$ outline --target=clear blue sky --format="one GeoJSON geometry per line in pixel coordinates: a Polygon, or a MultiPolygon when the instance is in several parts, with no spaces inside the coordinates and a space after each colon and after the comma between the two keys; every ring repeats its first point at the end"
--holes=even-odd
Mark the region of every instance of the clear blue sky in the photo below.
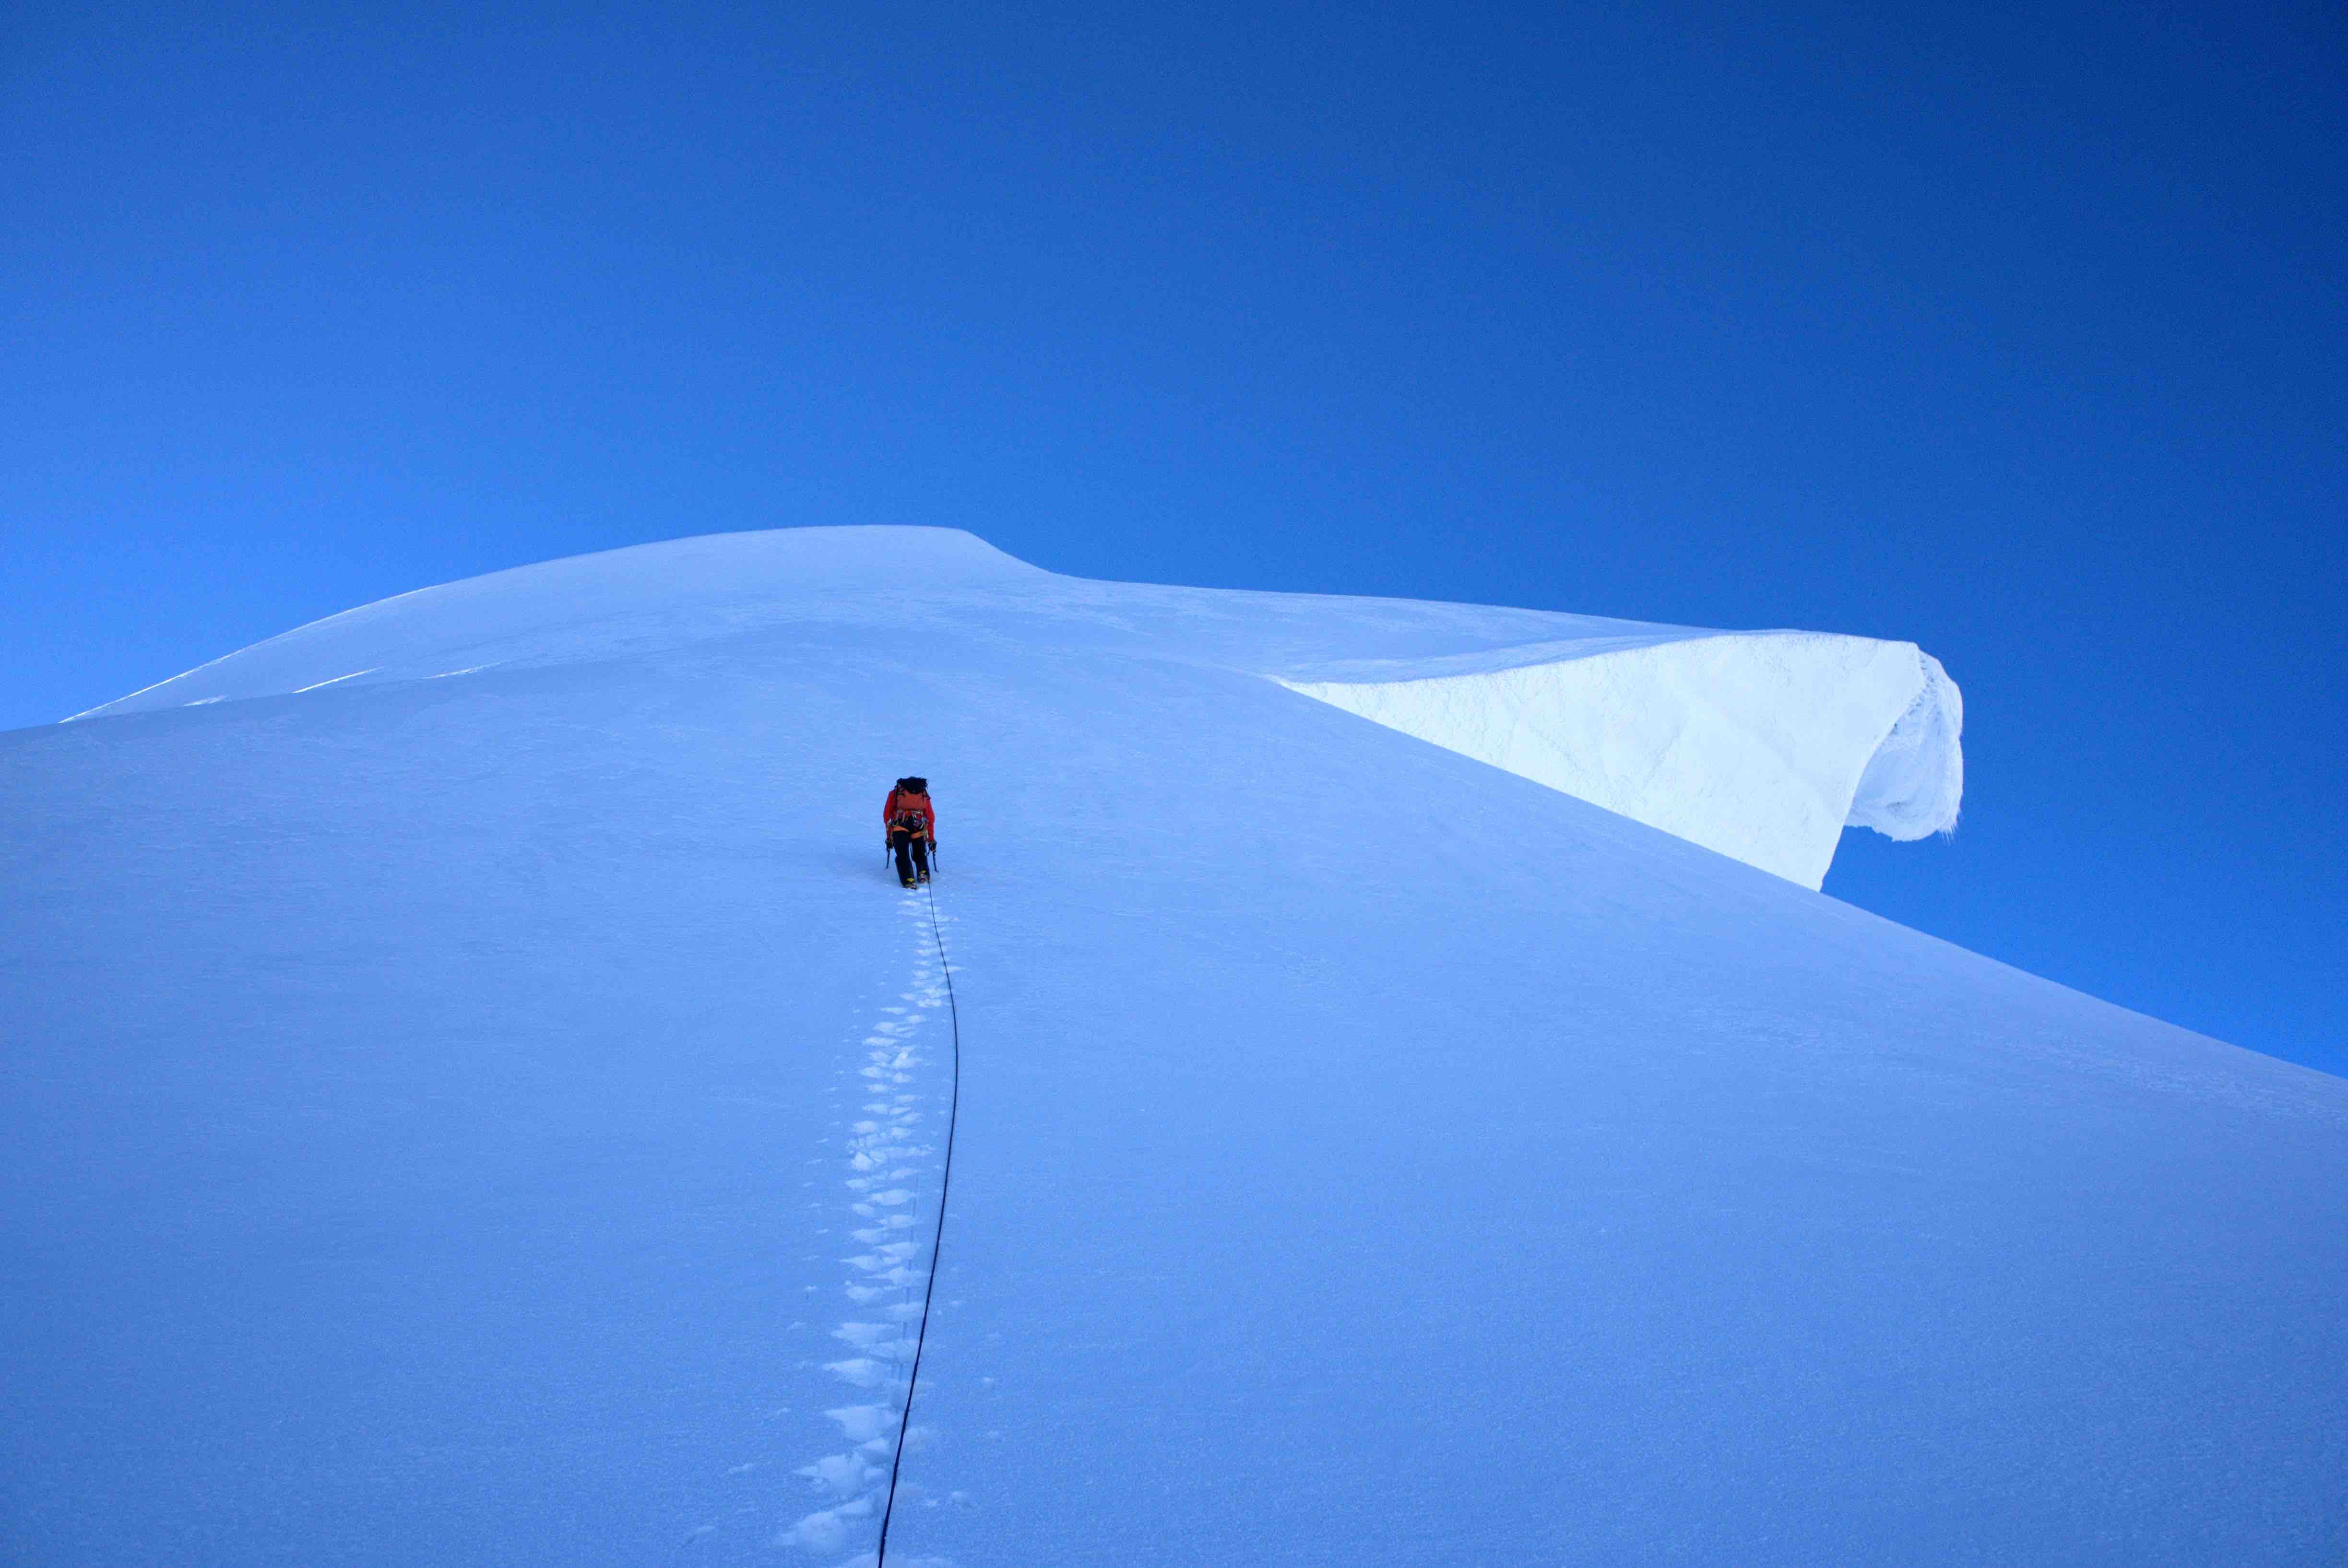
{"type": "Polygon", "coordinates": [[[29,5],[0,17],[0,727],[46,723],[304,620],[390,593],[530,560],[685,534],[805,523],[953,523],[1046,569],[1097,577],[1513,603],[1724,627],[1798,626],[1914,640],[1941,658],[1967,693],[1968,812],[1954,839],[1911,846],[1851,835],[1828,891],[2119,1002],[2275,1053],[2348,1070],[2348,843],[2341,657],[2348,441],[2348,28],[2337,5],[1218,6],[174,7],[29,5]]]}

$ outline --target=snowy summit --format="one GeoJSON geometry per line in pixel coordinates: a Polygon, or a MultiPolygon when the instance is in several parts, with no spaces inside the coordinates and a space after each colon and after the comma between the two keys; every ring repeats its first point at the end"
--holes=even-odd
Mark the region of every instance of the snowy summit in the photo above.
{"type": "Polygon", "coordinates": [[[1041,572],[953,529],[828,528],[714,537],[554,562],[405,595],[298,629],[52,728],[0,734],[0,1036],[6,1047],[2,1555],[24,1563],[872,1563],[949,1564],[2286,1563],[2348,1559],[2348,1084],[2132,1015],[1869,916],[1816,892],[1846,825],[1919,838],[1954,823],[1962,786],[1959,692],[1914,645],[1804,632],[1726,633],[1524,610],[1088,582],[1041,572]],[[929,779],[941,859],[931,889],[903,892],[881,854],[881,800],[903,774],[929,779]]]}
{"type": "Polygon", "coordinates": [[[962,530],[860,528],[722,536],[560,561],[402,596],[304,627],[77,717],[529,666],[685,644],[772,626],[853,616],[858,625],[896,618],[915,633],[990,624],[1071,654],[1153,658],[1259,676],[1818,888],[1846,823],[1910,840],[1954,826],[1962,791],[1962,699],[1938,661],[1910,644],[1806,632],[1730,633],[1530,610],[1092,582],[1037,571],[962,530]]]}

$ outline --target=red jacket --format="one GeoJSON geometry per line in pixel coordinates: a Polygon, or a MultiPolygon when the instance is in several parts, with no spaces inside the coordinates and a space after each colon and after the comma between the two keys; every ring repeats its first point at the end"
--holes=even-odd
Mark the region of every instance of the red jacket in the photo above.
{"type": "Polygon", "coordinates": [[[923,822],[923,836],[934,837],[935,814],[930,799],[927,795],[892,789],[884,805],[884,823],[894,829],[899,815],[907,812],[917,813],[923,822]]]}

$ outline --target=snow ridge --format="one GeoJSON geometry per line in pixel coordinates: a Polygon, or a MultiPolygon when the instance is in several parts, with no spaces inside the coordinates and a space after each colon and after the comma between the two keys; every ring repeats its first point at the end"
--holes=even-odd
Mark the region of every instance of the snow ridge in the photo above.
{"type": "Polygon", "coordinates": [[[1901,842],[1954,830],[1962,795],[1962,695],[1937,659],[1918,650],[1917,656],[1924,680],[1908,707],[1877,747],[1857,787],[1847,819],[1850,825],[1868,827],[1901,842]]]}
{"type": "Polygon", "coordinates": [[[1961,696],[1939,662],[1912,644],[1822,633],[1776,631],[1691,636],[1625,646],[1618,640],[1584,649],[1560,644],[1537,661],[1375,682],[1281,682],[1290,689],[1662,829],[1814,889],[1820,887],[1845,825],[1867,826],[1902,840],[1953,830],[1962,787],[1961,696]]]}
{"type": "Polygon", "coordinates": [[[859,1076],[868,1095],[847,1139],[851,1238],[866,1249],[841,1260],[856,1272],[842,1286],[854,1317],[835,1326],[830,1336],[857,1353],[824,1368],[845,1385],[879,1395],[878,1400],[828,1409],[850,1448],[819,1457],[796,1471],[827,1503],[779,1532],[774,1543],[828,1556],[839,1553],[871,1522],[878,1533],[875,1548],[845,1560],[840,1568],[879,1568],[886,1540],[886,1522],[900,1491],[913,1501],[919,1490],[897,1483],[902,1455],[923,1445],[929,1433],[910,1424],[911,1393],[925,1329],[944,1198],[945,1151],[917,1140],[927,1116],[919,1071],[930,1061],[916,1047],[929,1010],[952,1006],[935,902],[909,895],[901,907],[915,931],[911,984],[871,1027],[859,1076]],[[931,1237],[922,1237],[922,1162],[942,1154],[931,1237]]]}
{"type": "Polygon", "coordinates": [[[653,547],[398,602],[291,636],[69,729],[0,734],[0,989],[1,1299],[2,1558],[30,1563],[667,1563],[673,1568],[875,1568],[893,1454],[904,1447],[887,1565],[1598,1563],[2237,1565],[2348,1562],[2348,1359],[2320,1353],[2348,1336],[2348,1084],[2127,1014],[1273,682],[1346,682],[1527,769],[1549,760],[1716,827],[1787,801],[1909,831],[1940,818],[1960,710],[1912,647],[1634,627],[1524,610],[1091,584],[1006,568],[953,536],[874,529],[653,547]],[[874,784],[913,768],[951,784],[969,856],[932,907],[873,864],[874,784]],[[954,1138],[942,1029],[973,984],[973,1143],[954,1138]],[[967,1161],[953,1282],[924,1339],[947,1153],[967,1161]]]}
{"type": "Polygon", "coordinates": [[[1800,631],[1734,632],[1492,607],[1101,582],[1049,574],[955,528],[870,527],[789,528],[676,540],[540,564],[404,594],[310,623],[91,711],[79,719],[282,695],[327,701],[385,683],[700,652],[803,636],[819,625],[845,637],[911,624],[1043,640],[1083,659],[1147,655],[1264,678],[1817,888],[1846,825],[1910,840],[1952,829],[1962,792],[1962,702],[1944,669],[1912,643],[1800,631]]]}

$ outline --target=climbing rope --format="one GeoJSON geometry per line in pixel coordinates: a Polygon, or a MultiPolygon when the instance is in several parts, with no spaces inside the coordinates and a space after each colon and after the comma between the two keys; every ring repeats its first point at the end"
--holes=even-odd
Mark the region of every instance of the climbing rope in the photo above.
{"type": "Polygon", "coordinates": [[[875,1568],[885,1568],[890,1528],[925,1341],[939,1264],[958,1115],[960,1064],[958,1009],[937,910],[933,886],[927,890],[930,917],[947,989],[952,1037],[952,1080],[947,1141],[931,1255],[914,1357],[909,1378],[875,1557],[875,1568]]]}

